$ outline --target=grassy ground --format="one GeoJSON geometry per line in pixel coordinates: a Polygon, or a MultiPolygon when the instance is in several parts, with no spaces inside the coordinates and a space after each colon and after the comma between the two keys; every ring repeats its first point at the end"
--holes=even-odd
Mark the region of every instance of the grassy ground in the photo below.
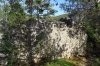
{"type": "Polygon", "coordinates": [[[53,60],[44,64],[45,65],[40,65],[43,66],[74,66],[74,64],[70,62],[65,61],[67,60],[61,59],[57,59],[53,60]]]}
{"type": "Polygon", "coordinates": [[[76,57],[74,58],[69,58],[71,59],[64,58],[60,59],[56,59],[46,63],[43,65],[40,66],[85,66],[85,65],[87,61],[88,60],[84,57],[79,57],[81,58],[76,57]]]}

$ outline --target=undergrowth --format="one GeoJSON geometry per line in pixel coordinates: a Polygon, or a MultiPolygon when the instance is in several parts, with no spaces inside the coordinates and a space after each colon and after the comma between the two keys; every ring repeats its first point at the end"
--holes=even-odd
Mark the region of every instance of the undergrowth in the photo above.
{"type": "Polygon", "coordinates": [[[54,59],[56,60],[51,60],[51,61],[46,63],[43,65],[40,66],[74,66],[74,64],[70,62],[68,62],[62,59],[54,59]]]}

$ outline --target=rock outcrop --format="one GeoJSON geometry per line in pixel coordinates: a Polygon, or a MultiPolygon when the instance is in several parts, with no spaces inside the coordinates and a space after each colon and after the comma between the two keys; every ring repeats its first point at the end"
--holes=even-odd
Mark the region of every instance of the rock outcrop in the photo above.
{"type": "MultiPolygon", "coordinates": [[[[72,25],[71,27],[67,26],[64,22],[36,22],[36,20],[32,19],[29,20],[21,23],[20,26],[18,26],[15,28],[8,29],[13,32],[12,33],[15,45],[20,48],[18,49],[20,54],[17,56],[20,58],[23,60],[24,60],[30,57],[31,58],[35,61],[35,59],[37,63],[38,60],[42,60],[39,58],[45,57],[43,56],[48,56],[54,59],[55,58],[71,58],[78,55],[85,55],[86,43],[87,39],[87,35],[83,27],[77,26],[79,27],[75,26],[78,24],[76,24],[73,22],[72,21],[72,25]],[[22,46],[20,47],[18,46],[21,46],[17,44],[20,44],[20,41],[22,46]]],[[[7,25],[6,26],[7,28],[7,25]]]]}

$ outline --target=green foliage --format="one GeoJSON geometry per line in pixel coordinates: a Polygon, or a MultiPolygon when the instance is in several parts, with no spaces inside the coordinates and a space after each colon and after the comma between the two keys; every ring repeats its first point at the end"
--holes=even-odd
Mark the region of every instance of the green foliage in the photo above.
{"type": "Polygon", "coordinates": [[[93,39],[94,35],[94,31],[93,27],[86,23],[85,27],[87,31],[88,35],[90,35],[93,39]]]}
{"type": "Polygon", "coordinates": [[[9,4],[8,4],[3,0],[2,0],[1,4],[2,3],[4,4],[0,5],[0,11],[2,11],[2,15],[1,13],[0,16],[2,16],[2,18],[6,21],[7,21],[8,13],[10,10],[9,4]]]}
{"type": "Polygon", "coordinates": [[[2,7],[3,11],[2,9],[3,14],[2,12],[3,15],[4,13],[3,18],[5,21],[3,21],[4,23],[6,21],[7,23],[4,24],[6,24],[6,26],[5,26],[2,27],[3,31],[2,32],[3,34],[2,39],[3,37],[0,49],[0,53],[1,52],[6,55],[7,59],[7,63],[8,61],[7,66],[19,66],[17,65],[18,63],[19,58],[18,60],[17,56],[18,54],[17,47],[14,42],[14,37],[13,39],[12,32],[13,34],[12,30],[9,30],[13,28],[12,26],[15,26],[23,20],[24,20],[24,13],[23,9],[22,9],[20,4],[17,2],[18,3],[14,3],[16,1],[12,2],[15,4],[11,5],[13,4],[10,2],[12,0],[9,0],[9,5],[8,7],[8,5],[7,3],[6,5],[4,0],[2,3],[4,3],[3,7],[2,5],[3,9],[2,7]],[[10,9],[9,11],[9,7],[10,6],[11,11],[10,9]],[[7,24],[8,22],[9,23],[9,27],[8,25],[7,27],[8,24],[7,24]],[[9,19],[7,20],[5,19],[9,19]]]}
{"type": "Polygon", "coordinates": [[[18,55],[16,54],[18,54],[16,45],[14,44],[14,40],[13,40],[11,35],[12,33],[13,32],[7,30],[3,32],[3,34],[2,39],[3,37],[2,41],[0,51],[4,54],[6,55],[8,63],[7,62],[7,66],[11,66],[16,65],[18,60],[16,56],[18,55]]]}
{"type": "Polygon", "coordinates": [[[100,15],[99,17],[100,13],[99,10],[100,12],[100,10],[94,9],[96,10],[91,11],[92,14],[87,15],[87,19],[86,17],[87,22],[85,22],[85,27],[87,31],[89,36],[91,36],[91,38],[93,38],[96,42],[100,42],[100,37],[99,39],[100,33],[98,32],[100,32],[99,28],[100,28],[99,26],[100,22],[99,24],[99,19],[100,15]],[[95,16],[95,17],[94,18],[94,16],[95,16]]]}
{"type": "MultiPolygon", "coordinates": [[[[86,17],[87,18],[84,18],[83,22],[84,20],[84,25],[88,36],[87,41],[87,52],[91,54],[88,54],[93,57],[94,57],[95,54],[96,57],[100,57],[100,50],[99,52],[100,48],[100,21],[99,23],[100,15],[100,7],[96,8],[95,8],[87,12],[86,17]]],[[[97,64],[92,66],[98,66],[98,63],[95,63],[97,64]]]]}
{"type": "Polygon", "coordinates": [[[8,23],[11,25],[17,25],[22,21],[24,20],[25,16],[23,9],[22,9],[20,4],[19,3],[15,3],[12,5],[11,3],[11,9],[9,13],[8,14],[8,23]]]}
{"type": "Polygon", "coordinates": [[[33,14],[37,16],[38,22],[39,20],[39,18],[46,18],[50,16],[50,15],[54,15],[57,11],[57,10],[52,9],[52,3],[51,5],[50,0],[29,0],[31,1],[27,0],[25,2],[25,4],[28,6],[26,8],[28,13],[31,15],[32,18],[33,14]]]}
{"type": "Polygon", "coordinates": [[[43,39],[44,36],[45,38],[45,34],[46,33],[42,32],[40,34],[36,36],[36,39],[39,41],[43,39]]]}
{"type": "Polygon", "coordinates": [[[100,58],[96,58],[95,60],[97,61],[91,65],[93,66],[100,66],[100,58]]]}
{"type": "Polygon", "coordinates": [[[2,10],[0,10],[0,18],[4,18],[3,17],[4,14],[2,10]]]}
{"type": "Polygon", "coordinates": [[[98,7],[100,7],[100,3],[99,2],[98,7]]]}
{"type": "MultiPolygon", "coordinates": [[[[74,17],[76,16],[76,18],[78,17],[76,15],[80,14],[78,15],[85,14],[86,16],[86,12],[90,10],[90,12],[93,8],[94,9],[99,7],[95,5],[98,5],[97,0],[92,0],[94,1],[90,0],[65,0],[65,2],[60,4],[60,8],[69,14],[73,15],[71,16],[74,17]],[[91,3],[91,4],[90,5],[90,3],[91,3]]],[[[82,15],[81,17],[83,18],[82,15]]],[[[81,19],[81,18],[80,17],[80,19],[81,19]]],[[[75,20],[74,19],[74,21],[75,21],[75,20]]]]}
{"type": "Polygon", "coordinates": [[[74,64],[66,61],[62,59],[56,59],[54,60],[50,60],[52,61],[48,62],[49,63],[43,66],[74,66],[74,64]]]}
{"type": "Polygon", "coordinates": [[[8,23],[11,25],[15,25],[14,26],[19,24],[20,22],[24,20],[24,16],[22,15],[25,15],[18,12],[17,13],[13,12],[10,12],[9,15],[8,23]]]}

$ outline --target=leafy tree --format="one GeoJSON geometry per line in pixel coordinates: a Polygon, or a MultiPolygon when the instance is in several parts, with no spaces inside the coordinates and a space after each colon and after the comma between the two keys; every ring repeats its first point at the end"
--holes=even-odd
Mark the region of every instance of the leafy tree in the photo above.
{"type": "Polygon", "coordinates": [[[24,11],[20,4],[19,5],[19,1],[15,0],[16,1],[10,0],[9,1],[11,9],[9,13],[8,14],[8,23],[13,24],[11,25],[15,25],[19,23],[24,20],[25,16],[24,11]]]}
{"type": "MultiPolygon", "coordinates": [[[[97,0],[66,0],[65,3],[60,4],[60,8],[64,10],[65,12],[69,13],[70,18],[71,17],[78,17],[79,14],[79,19],[77,20],[81,19],[80,16],[84,15],[82,18],[86,16],[88,11],[92,11],[91,10],[98,7],[97,2],[97,0]],[[80,15],[81,14],[83,15],[80,15]],[[76,15],[77,15],[78,16],[76,16],[76,15]]],[[[75,19],[74,18],[74,20],[75,20],[75,19]]]]}
{"type": "MultiPolygon", "coordinates": [[[[100,26],[98,25],[100,25],[99,21],[100,17],[99,19],[100,15],[100,5],[99,7],[100,3],[99,5],[98,0],[66,0],[66,2],[62,4],[61,5],[60,7],[66,12],[68,12],[71,17],[75,17],[75,15],[80,15],[79,17],[83,16],[82,15],[83,13],[84,15],[84,17],[82,21],[78,21],[79,23],[83,23],[82,24],[86,30],[87,34],[88,34],[87,47],[87,52],[89,53],[93,53],[90,55],[95,55],[99,57],[100,57],[99,54],[100,56],[100,51],[97,50],[100,50],[100,26]]],[[[78,20],[81,19],[80,17],[78,20]]]]}
{"type": "Polygon", "coordinates": [[[10,11],[10,7],[9,6],[6,2],[7,1],[1,0],[0,1],[2,3],[1,8],[2,13],[2,17],[6,22],[8,17],[8,12],[10,11]]]}
{"type": "Polygon", "coordinates": [[[4,11],[0,10],[0,18],[3,18],[3,12],[4,11]]]}
{"type": "Polygon", "coordinates": [[[27,6],[28,11],[31,15],[32,18],[32,16],[33,12],[35,16],[36,15],[38,19],[39,22],[39,19],[41,16],[46,17],[48,15],[53,15],[56,11],[57,13],[57,11],[51,8],[50,0],[26,0],[26,2],[25,2],[27,6]],[[44,12],[45,12],[45,13],[44,14],[44,12]]]}
{"type": "Polygon", "coordinates": [[[33,3],[33,0],[26,0],[25,3],[26,5],[27,3],[27,9],[28,11],[31,15],[32,18],[33,6],[32,7],[33,3]]]}
{"type": "Polygon", "coordinates": [[[0,50],[3,52],[1,53],[4,53],[7,57],[7,62],[8,60],[7,66],[18,66],[18,60],[17,55],[18,57],[18,50],[17,52],[18,49],[14,41],[15,41],[14,37],[12,36],[14,31],[11,29],[17,25],[17,27],[19,23],[24,20],[24,13],[23,8],[22,10],[20,3],[19,5],[19,0],[7,0],[6,2],[6,0],[1,3],[8,2],[8,3],[10,7],[10,9],[9,11],[7,7],[9,6],[7,5],[5,3],[4,7],[5,5],[4,10],[6,15],[7,14],[6,20],[7,18],[6,22],[7,20],[7,24],[4,20],[3,23],[5,24],[7,25],[5,25],[1,28],[5,30],[1,31],[3,32],[3,37],[2,35],[3,38],[0,50]],[[8,10],[8,12],[5,11],[8,10]]]}
{"type": "Polygon", "coordinates": [[[18,58],[17,57],[18,53],[17,48],[14,42],[14,38],[13,40],[14,37],[12,35],[13,33],[11,29],[10,31],[11,27],[12,26],[9,26],[6,24],[7,25],[3,24],[0,30],[1,30],[3,34],[2,37],[2,41],[0,45],[0,52],[6,55],[7,61],[7,66],[14,66],[12,65],[17,66],[18,66],[18,58]]]}
{"type": "Polygon", "coordinates": [[[100,54],[100,52],[97,50],[100,50],[100,26],[98,25],[100,25],[99,21],[100,17],[100,7],[97,8],[90,11],[92,12],[88,12],[87,18],[83,19],[86,21],[84,21],[85,27],[87,31],[88,35],[88,44],[89,46],[92,50],[92,52],[95,52],[93,53],[97,55],[100,54]],[[95,16],[95,17],[94,18],[94,16],[95,16]]]}

